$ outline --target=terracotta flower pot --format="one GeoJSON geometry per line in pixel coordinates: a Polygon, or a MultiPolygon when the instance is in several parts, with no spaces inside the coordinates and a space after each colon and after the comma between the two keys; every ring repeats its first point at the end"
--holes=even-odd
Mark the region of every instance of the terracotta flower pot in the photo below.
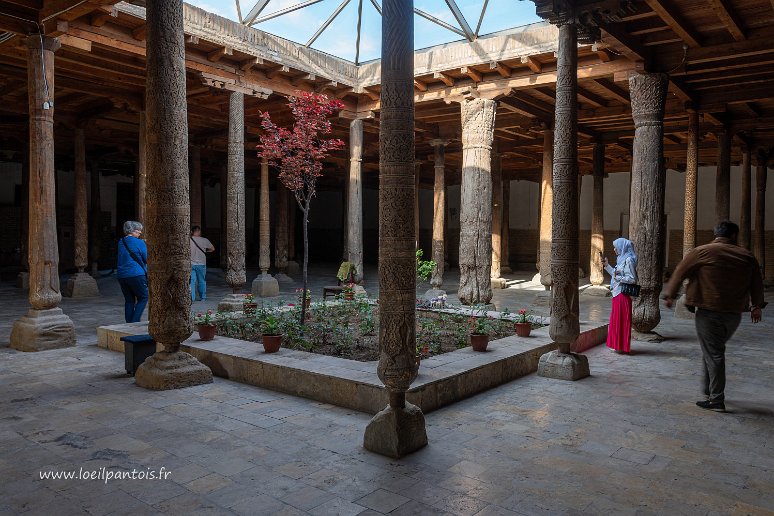
{"type": "Polygon", "coordinates": [[[515,323],[515,327],[516,333],[519,337],[529,337],[532,328],[531,323],[515,323]]]}
{"type": "Polygon", "coordinates": [[[470,334],[470,340],[471,346],[474,351],[482,352],[486,351],[488,343],[488,335],[480,334],[470,334]]]}
{"type": "Polygon", "coordinates": [[[277,352],[280,348],[282,339],[282,335],[262,335],[262,342],[264,349],[265,353],[272,353],[277,352]]]}
{"type": "Polygon", "coordinates": [[[256,313],[257,309],[257,303],[243,303],[243,313],[246,315],[252,315],[256,313]]]}
{"type": "Polygon", "coordinates": [[[216,325],[197,325],[197,329],[199,336],[200,340],[205,341],[213,340],[215,336],[216,332],[216,325]]]}
{"type": "Polygon", "coordinates": [[[354,300],[354,292],[345,292],[343,295],[344,299],[350,301],[354,300]]]}

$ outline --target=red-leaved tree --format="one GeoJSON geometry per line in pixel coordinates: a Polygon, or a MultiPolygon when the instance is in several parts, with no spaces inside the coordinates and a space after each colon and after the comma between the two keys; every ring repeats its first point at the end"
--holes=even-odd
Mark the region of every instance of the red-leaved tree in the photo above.
{"type": "MultiPolygon", "coordinates": [[[[331,152],[342,148],[344,144],[343,140],[321,137],[331,133],[330,115],[344,107],[340,100],[329,98],[323,94],[297,91],[295,96],[289,97],[289,106],[295,119],[292,129],[282,128],[273,123],[268,112],[261,112],[263,133],[260,139],[259,156],[266,158],[268,163],[279,168],[279,179],[293,193],[298,204],[303,213],[303,236],[304,244],[303,267],[303,301],[307,295],[308,240],[308,216],[311,200],[315,196],[317,178],[322,176],[322,160],[331,152]]],[[[306,303],[301,302],[301,321],[305,321],[306,303]]]]}

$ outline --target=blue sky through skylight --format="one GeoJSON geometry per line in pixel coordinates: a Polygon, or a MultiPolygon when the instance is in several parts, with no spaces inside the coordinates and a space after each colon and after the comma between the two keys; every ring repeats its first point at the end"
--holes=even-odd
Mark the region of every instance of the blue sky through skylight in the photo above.
{"type": "MultiPolygon", "coordinates": [[[[255,28],[304,44],[311,38],[340,4],[342,0],[323,0],[316,4],[256,25],[255,28]]],[[[354,62],[355,55],[358,0],[352,0],[311,46],[317,49],[354,62]]],[[[508,0],[490,0],[479,33],[483,35],[539,21],[535,13],[535,4],[530,1],[508,0]]],[[[370,0],[363,0],[363,23],[361,33],[360,62],[379,58],[381,41],[381,18],[370,0]]],[[[415,14],[415,49],[464,39],[460,36],[415,14]]],[[[238,22],[235,0],[186,0],[191,4],[238,22]]],[[[444,0],[415,0],[414,6],[458,28],[459,26],[444,0]]],[[[456,0],[472,31],[476,30],[484,0],[456,0]]],[[[298,4],[302,0],[271,0],[260,16],[267,15],[289,6],[298,4]]],[[[257,0],[240,0],[242,15],[246,16],[257,0]]]]}

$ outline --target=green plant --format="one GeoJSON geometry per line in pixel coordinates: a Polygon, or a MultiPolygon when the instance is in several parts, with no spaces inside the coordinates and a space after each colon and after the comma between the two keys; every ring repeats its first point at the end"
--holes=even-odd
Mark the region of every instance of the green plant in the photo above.
{"type": "Polygon", "coordinates": [[[468,319],[468,323],[469,333],[474,334],[488,335],[493,332],[494,326],[490,320],[485,316],[479,316],[473,315],[468,319]]]}
{"type": "Polygon", "coordinates": [[[354,294],[354,290],[355,284],[351,282],[349,283],[345,283],[342,287],[342,293],[347,294],[354,294]]]}
{"type": "Polygon", "coordinates": [[[197,326],[214,326],[223,318],[223,314],[220,312],[214,313],[211,309],[206,311],[206,313],[199,312],[194,315],[194,324],[197,326]]]}
{"type": "Polygon", "coordinates": [[[532,321],[532,317],[527,309],[519,309],[517,317],[515,321],[517,323],[531,323],[532,321]]]}
{"type": "Polygon", "coordinates": [[[272,314],[267,314],[260,322],[260,327],[262,335],[278,335],[280,327],[280,322],[277,317],[272,314]]]}
{"type": "Polygon", "coordinates": [[[245,294],[244,297],[243,303],[248,304],[256,303],[255,302],[255,297],[253,294],[249,293],[250,294],[245,294]]]}
{"type": "Polygon", "coordinates": [[[417,277],[423,281],[427,281],[431,277],[432,273],[437,265],[435,261],[422,259],[423,255],[423,249],[416,249],[416,271],[417,277]]]}
{"type": "MultiPolygon", "coordinates": [[[[302,298],[304,298],[304,289],[302,288],[298,288],[295,290],[298,301],[301,302],[302,298]]],[[[307,289],[305,298],[308,300],[311,300],[311,291],[307,289]]]]}

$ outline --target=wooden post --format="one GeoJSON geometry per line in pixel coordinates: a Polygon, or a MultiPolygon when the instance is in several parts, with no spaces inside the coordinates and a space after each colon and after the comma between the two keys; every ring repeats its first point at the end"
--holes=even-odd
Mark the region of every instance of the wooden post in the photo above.
{"type": "MultiPolygon", "coordinates": [[[[444,231],[446,220],[445,214],[446,206],[445,163],[445,146],[450,142],[436,139],[430,142],[434,149],[434,193],[433,220],[432,255],[432,259],[436,264],[431,277],[431,285],[432,289],[440,290],[442,286],[445,267],[444,260],[445,240],[444,231]]],[[[434,297],[443,293],[439,292],[434,297]]]]}
{"type": "Polygon", "coordinates": [[[463,304],[487,304],[492,298],[491,273],[492,245],[492,197],[491,154],[496,107],[496,103],[492,100],[477,98],[470,96],[462,101],[461,107],[463,157],[461,195],[459,264],[460,268],[460,283],[457,295],[463,304]]]}
{"type": "Polygon", "coordinates": [[[355,279],[359,284],[363,279],[363,239],[362,198],[363,194],[362,187],[363,119],[355,119],[350,124],[350,159],[348,191],[347,228],[348,239],[347,244],[348,261],[352,263],[356,269],[355,279]]]}
{"type": "Polygon", "coordinates": [[[96,162],[91,162],[90,179],[91,182],[90,187],[91,204],[90,231],[89,239],[90,245],[90,258],[92,266],[91,274],[95,279],[99,278],[98,262],[100,257],[101,234],[101,211],[100,170],[96,162]]]}
{"type": "Polygon", "coordinates": [[[715,194],[716,204],[716,222],[730,219],[730,162],[731,142],[733,135],[729,129],[725,128],[716,133],[718,144],[718,158],[716,178],[716,190],[715,194]]]}
{"type": "Polygon", "coordinates": [[[604,281],[603,263],[600,256],[604,251],[604,177],[605,155],[605,144],[601,142],[595,142],[593,152],[593,188],[591,234],[590,267],[590,281],[593,287],[601,287],[604,281]]]}
{"type": "Polygon", "coordinates": [[[683,256],[687,255],[695,246],[696,236],[697,204],[698,170],[699,121],[699,113],[694,109],[688,111],[688,139],[686,167],[685,190],[684,226],[683,245],[683,256]]]}
{"type": "Polygon", "coordinates": [[[252,292],[255,296],[262,297],[271,297],[279,295],[279,285],[277,279],[272,276],[268,273],[270,266],[270,206],[269,183],[269,168],[268,161],[262,157],[261,162],[260,189],[260,211],[259,234],[259,266],[261,273],[253,280],[252,287],[252,292]]]}
{"type": "Polygon", "coordinates": [[[140,111],[139,118],[138,154],[136,176],[136,208],[137,220],[145,225],[146,213],[147,169],[146,119],[146,115],[145,111],[140,111]]]}
{"type": "Polygon", "coordinates": [[[503,195],[502,212],[501,237],[501,274],[507,274],[513,273],[510,264],[510,245],[509,241],[510,223],[510,179],[504,178],[502,182],[503,195]]]}
{"type": "Polygon", "coordinates": [[[188,136],[185,57],[182,0],[146,0],[147,47],[146,68],[146,133],[148,173],[145,232],[148,245],[149,321],[148,332],[163,349],[144,361],[135,372],[135,381],[138,386],[156,390],[179,388],[212,382],[212,372],[192,356],[180,350],[180,344],[192,334],[190,278],[191,271],[190,250],[190,202],[188,188],[188,136]]]}
{"type": "Polygon", "coordinates": [[[415,165],[415,172],[414,176],[415,180],[415,193],[414,200],[415,204],[414,209],[415,217],[414,222],[415,246],[417,250],[421,249],[420,242],[420,184],[421,162],[416,160],[415,165]]]}
{"type": "Polygon", "coordinates": [[[22,199],[21,213],[20,258],[22,269],[17,276],[16,287],[26,290],[29,288],[29,255],[28,250],[29,228],[29,183],[30,177],[29,126],[25,130],[26,136],[22,151],[23,155],[22,160],[22,182],[21,193],[22,199]]]}
{"type": "Polygon", "coordinates": [[[506,282],[502,275],[501,269],[502,257],[502,230],[503,208],[503,189],[501,163],[501,157],[497,150],[496,141],[493,145],[492,162],[492,212],[491,235],[492,248],[491,267],[490,273],[492,288],[506,288],[506,282]]]}
{"type": "Polygon", "coordinates": [[[201,150],[199,146],[190,146],[191,173],[190,175],[191,209],[191,226],[202,226],[202,188],[201,165],[201,150]]]}
{"type": "Polygon", "coordinates": [[[742,150],[743,156],[741,186],[741,202],[739,222],[739,230],[738,244],[747,249],[751,248],[750,234],[751,232],[751,171],[752,151],[749,144],[744,146],[742,150]]]}
{"type": "Polygon", "coordinates": [[[392,457],[401,457],[419,449],[427,444],[424,416],[420,408],[405,401],[406,391],[418,374],[415,356],[415,294],[416,288],[414,223],[415,217],[414,148],[413,35],[413,0],[384,0],[382,7],[381,114],[380,126],[379,253],[380,316],[379,341],[380,355],[377,373],[389,392],[389,405],[370,421],[364,434],[364,449],[392,457]]]}
{"type": "Polygon", "coordinates": [[[755,222],[755,234],[753,250],[762,272],[765,278],[765,203],[767,180],[767,159],[766,154],[760,150],[757,156],[756,177],[756,199],[755,222]]]}
{"type": "Polygon", "coordinates": [[[543,155],[541,185],[539,242],[538,253],[538,266],[541,282],[546,290],[550,290],[552,284],[551,267],[552,210],[553,202],[553,177],[554,143],[554,130],[546,128],[544,134],[543,155]]]}
{"type": "Polygon", "coordinates": [[[288,208],[290,192],[279,180],[276,184],[276,198],[277,202],[276,207],[275,240],[275,266],[279,273],[275,276],[278,281],[282,281],[293,282],[287,277],[288,261],[288,208]]]}
{"type": "Polygon", "coordinates": [[[15,321],[11,333],[10,346],[21,351],[37,351],[74,346],[76,341],[73,323],[59,307],[61,300],[58,266],[59,259],[58,255],[56,221],[54,151],[54,53],[60,46],[58,39],[33,34],[24,40],[27,50],[27,76],[30,125],[29,134],[29,186],[28,251],[30,272],[28,297],[31,307],[25,315],[15,321]]]}

